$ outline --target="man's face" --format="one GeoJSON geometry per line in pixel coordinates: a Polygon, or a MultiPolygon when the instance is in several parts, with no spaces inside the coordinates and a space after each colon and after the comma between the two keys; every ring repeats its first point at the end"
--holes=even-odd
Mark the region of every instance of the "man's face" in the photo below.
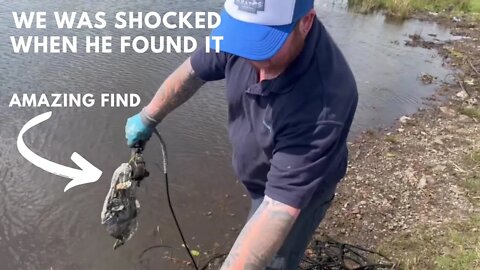
{"type": "Polygon", "coordinates": [[[280,50],[271,58],[267,60],[259,61],[249,61],[256,69],[271,70],[273,71],[278,70],[285,69],[287,65],[291,63],[296,57],[299,53],[302,47],[304,41],[299,32],[298,26],[290,34],[280,50]]]}

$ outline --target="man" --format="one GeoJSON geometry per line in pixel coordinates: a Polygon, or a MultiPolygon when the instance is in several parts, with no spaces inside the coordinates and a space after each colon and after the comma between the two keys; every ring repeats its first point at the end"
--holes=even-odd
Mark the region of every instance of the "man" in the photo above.
{"type": "Polygon", "coordinates": [[[221,25],[212,31],[212,35],[225,37],[221,44],[221,53],[206,53],[204,49],[198,50],[167,78],[149,104],[138,114],[128,119],[126,127],[126,135],[129,145],[148,140],[154,127],[170,112],[190,98],[206,81],[226,79],[230,139],[233,147],[233,165],[236,175],[244,183],[252,198],[252,207],[248,221],[242,230],[221,269],[296,269],[313,234],[322,219],[334,196],[336,185],[345,174],[347,165],[347,138],[357,105],[357,91],[354,78],[343,56],[317,17],[313,7],[313,0],[227,0],[221,15],[221,25]]]}

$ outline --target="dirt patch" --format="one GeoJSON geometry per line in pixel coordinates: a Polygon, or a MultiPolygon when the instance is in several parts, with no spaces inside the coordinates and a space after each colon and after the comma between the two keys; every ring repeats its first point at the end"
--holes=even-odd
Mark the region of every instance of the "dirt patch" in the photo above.
{"type": "Polygon", "coordinates": [[[413,34],[408,36],[410,40],[405,41],[405,45],[407,46],[414,47],[420,47],[428,49],[431,49],[440,47],[444,44],[440,42],[428,41],[424,40],[424,38],[418,34],[413,34]]]}

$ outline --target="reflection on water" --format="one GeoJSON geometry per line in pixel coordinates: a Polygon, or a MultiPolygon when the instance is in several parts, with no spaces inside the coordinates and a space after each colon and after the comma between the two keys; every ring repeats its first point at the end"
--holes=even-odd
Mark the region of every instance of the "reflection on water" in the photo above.
{"type": "MultiPolygon", "coordinates": [[[[125,246],[114,253],[111,249],[113,242],[100,224],[100,212],[111,174],[118,165],[129,158],[129,149],[125,146],[123,128],[126,118],[137,112],[138,108],[122,109],[102,108],[54,109],[52,118],[26,134],[25,141],[33,151],[51,160],[69,166],[71,153],[76,151],[105,172],[99,182],[75,188],[63,194],[67,180],[49,174],[35,167],[20,156],[15,146],[18,131],[29,119],[48,110],[44,108],[7,108],[13,93],[139,93],[145,105],[163,80],[188,55],[168,54],[48,54],[13,54],[8,42],[0,42],[0,103],[1,164],[0,195],[0,260],[4,269],[179,269],[169,258],[187,259],[167,208],[164,185],[160,168],[160,147],[155,141],[150,142],[146,151],[146,161],[152,175],[143,184],[138,195],[142,205],[139,219],[140,227],[134,238],[125,246]],[[162,245],[166,247],[153,249],[140,258],[141,251],[152,245],[162,245]]],[[[236,182],[230,167],[230,152],[226,129],[226,111],[223,82],[215,82],[207,85],[191,100],[168,117],[160,127],[169,147],[171,181],[174,205],[191,246],[201,251],[219,252],[227,251],[244,220],[249,204],[242,186],[236,182]]],[[[316,1],[317,13],[344,52],[356,76],[360,92],[360,102],[353,132],[370,127],[390,124],[392,120],[421,106],[423,98],[431,94],[436,85],[422,86],[417,77],[422,73],[429,73],[442,79],[448,74],[434,51],[402,46],[409,33],[436,34],[438,39],[449,39],[448,31],[432,24],[415,21],[388,23],[382,15],[363,16],[346,11],[346,1],[316,1]]],[[[120,30],[109,28],[101,30],[18,30],[13,27],[11,11],[107,11],[110,15],[120,11],[170,11],[220,10],[222,0],[172,1],[49,1],[20,1],[0,3],[0,36],[3,41],[9,40],[9,35],[113,35],[193,35],[198,38],[207,35],[207,30],[120,30]]]]}

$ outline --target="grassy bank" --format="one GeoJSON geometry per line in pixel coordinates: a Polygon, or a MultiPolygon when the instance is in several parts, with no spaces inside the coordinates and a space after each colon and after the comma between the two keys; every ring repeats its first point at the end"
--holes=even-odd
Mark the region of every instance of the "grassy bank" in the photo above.
{"type": "MultiPolygon", "coordinates": [[[[411,232],[405,233],[388,240],[380,247],[381,252],[391,257],[397,259],[400,263],[401,269],[409,270],[424,269],[447,270],[453,269],[460,270],[480,269],[480,215],[476,214],[463,220],[457,220],[445,223],[439,226],[421,226],[411,232]]],[[[477,172],[480,167],[480,149],[475,149],[468,153],[461,160],[461,166],[472,169],[472,172],[465,175],[465,179],[457,182],[474,205],[479,205],[478,199],[480,195],[480,176],[477,172]]],[[[473,119],[480,119],[480,115],[472,114],[473,119]]]]}
{"type": "Polygon", "coordinates": [[[361,12],[369,12],[380,9],[386,10],[387,12],[398,17],[408,17],[412,12],[419,11],[430,11],[434,12],[447,11],[455,11],[479,13],[480,11],[480,0],[349,0],[349,5],[361,12]]]}
{"type": "Polygon", "coordinates": [[[480,235],[479,231],[480,223],[480,217],[475,216],[467,220],[460,222],[452,222],[441,227],[432,229],[427,227],[420,228],[413,232],[404,234],[393,239],[381,248],[384,253],[395,258],[401,259],[401,269],[412,270],[416,269],[463,270],[480,269],[480,235]]]}

